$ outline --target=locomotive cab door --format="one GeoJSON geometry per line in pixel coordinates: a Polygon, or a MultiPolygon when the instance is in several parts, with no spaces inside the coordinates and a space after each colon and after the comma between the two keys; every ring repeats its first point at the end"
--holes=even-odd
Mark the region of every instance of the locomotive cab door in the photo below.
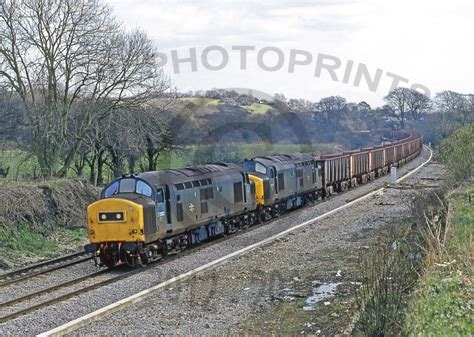
{"type": "Polygon", "coordinates": [[[269,185],[273,186],[274,192],[276,194],[278,194],[278,188],[277,177],[276,170],[274,166],[272,166],[269,168],[270,174],[270,178],[271,184],[269,185]]]}
{"type": "Polygon", "coordinates": [[[165,201],[165,194],[162,188],[158,188],[156,191],[155,203],[156,205],[156,222],[158,226],[159,230],[159,231],[166,226],[167,222],[167,209],[165,201]]]}
{"type": "Polygon", "coordinates": [[[163,219],[165,222],[164,226],[165,224],[166,233],[171,233],[172,231],[171,209],[171,200],[170,191],[168,185],[165,185],[164,192],[164,196],[165,214],[165,218],[163,219]]]}

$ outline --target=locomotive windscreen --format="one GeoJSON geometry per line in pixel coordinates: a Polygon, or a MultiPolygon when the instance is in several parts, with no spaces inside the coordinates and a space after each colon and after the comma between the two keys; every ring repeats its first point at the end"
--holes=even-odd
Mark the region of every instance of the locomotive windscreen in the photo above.
{"type": "Polygon", "coordinates": [[[265,175],[267,172],[267,170],[265,166],[260,163],[253,160],[247,160],[242,163],[243,170],[247,172],[255,172],[260,173],[265,175]]]}
{"type": "Polygon", "coordinates": [[[103,190],[103,197],[107,198],[120,193],[134,193],[149,197],[153,196],[153,189],[149,184],[144,181],[133,178],[122,178],[124,179],[117,180],[113,182],[103,190]]]}

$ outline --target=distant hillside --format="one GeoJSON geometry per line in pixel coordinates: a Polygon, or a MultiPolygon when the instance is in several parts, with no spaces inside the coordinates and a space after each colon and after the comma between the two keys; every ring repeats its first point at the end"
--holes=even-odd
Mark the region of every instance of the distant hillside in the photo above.
{"type": "Polygon", "coordinates": [[[223,110],[230,112],[234,111],[235,113],[240,115],[244,109],[246,111],[250,114],[265,114],[273,109],[272,105],[269,102],[257,99],[250,99],[246,98],[242,99],[225,98],[221,99],[198,97],[180,97],[179,100],[182,103],[183,107],[189,110],[198,116],[207,115],[220,112],[223,110]]]}
{"type": "Polygon", "coordinates": [[[230,92],[212,91],[200,96],[189,96],[181,94],[177,100],[178,111],[184,123],[179,124],[179,134],[188,135],[187,143],[204,145],[217,142],[224,144],[240,143],[249,144],[262,143],[285,144],[339,144],[345,148],[355,148],[367,146],[373,143],[373,139],[369,139],[365,131],[381,128],[382,124],[378,125],[376,118],[366,111],[359,110],[355,104],[346,106],[343,111],[335,111],[331,113],[318,111],[316,106],[302,104],[297,106],[283,100],[276,100],[270,101],[246,94],[240,94],[234,91],[230,92]]]}

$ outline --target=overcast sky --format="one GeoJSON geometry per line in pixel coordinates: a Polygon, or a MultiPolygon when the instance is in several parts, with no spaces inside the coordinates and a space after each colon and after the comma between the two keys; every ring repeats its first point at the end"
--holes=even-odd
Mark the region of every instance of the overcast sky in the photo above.
{"type": "MultiPolygon", "coordinates": [[[[114,8],[116,16],[129,28],[141,28],[153,38],[159,50],[169,57],[164,68],[175,86],[181,91],[216,88],[250,88],[270,93],[283,93],[286,97],[303,98],[315,101],[325,96],[340,95],[351,101],[366,101],[374,105],[379,105],[392,84],[392,79],[387,72],[406,78],[408,82],[403,86],[410,86],[416,83],[426,86],[433,94],[441,90],[448,89],[465,93],[474,92],[474,59],[473,44],[474,8],[472,0],[429,1],[399,0],[382,1],[378,0],[272,1],[168,1],[161,0],[106,0],[114,8]],[[211,71],[203,66],[201,59],[203,48],[216,45],[221,46],[229,53],[229,64],[221,70],[211,71]],[[257,52],[267,46],[278,47],[284,54],[284,63],[280,70],[271,72],[266,71],[257,65],[257,52]],[[336,71],[336,81],[324,69],[319,76],[314,76],[318,54],[330,55],[341,60],[341,65],[336,71]],[[197,71],[192,71],[189,63],[181,63],[179,74],[174,73],[171,60],[171,51],[176,49],[178,57],[189,57],[191,48],[197,48],[197,71]],[[380,72],[380,83],[373,92],[363,79],[358,86],[353,84],[359,63],[365,64],[372,79],[380,72]],[[292,49],[308,51],[312,56],[312,62],[308,65],[295,66],[294,74],[288,71],[290,53],[292,49]],[[247,54],[247,69],[241,70],[241,53],[232,50],[233,45],[255,46],[256,50],[247,54]],[[354,62],[345,84],[343,79],[349,59],[354,62]]],[[[210,65],[219,65],[223,57],[217,50],[207,54],[210,65]]],[[[267,52],[263,59],[269,66],[276,65],[278,60],[276,52],[267,52]]]]}

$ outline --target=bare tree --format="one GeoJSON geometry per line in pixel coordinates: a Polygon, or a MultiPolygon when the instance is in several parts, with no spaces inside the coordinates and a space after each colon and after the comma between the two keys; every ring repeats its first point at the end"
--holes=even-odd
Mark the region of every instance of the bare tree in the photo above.
{"type": "Polygon", "coordinates": [[[357,109],[362,112],[367,113],[372,111],[372,109],[370,105],[367,102],[363,101],[362,101],[357,104],[357,109]]]}
{"type": "Polygon", "coordinates": [[[33,150],[45,175],[65,175],[86,135],[98,120],[102,119],[118,110],[143,105],[153,93],[165,91],[166,87],[153,44],[143,32],[137,31],[125,33],[113,17],[109,7],[96,0],[0,0],[0,82],[16,92],[25,105],[34,139],[33,150]],[[80,116],[72,132],[69,123],[72,112],[80,116]]]}
{"type": "Polygon", "coordinates": [[[325,97],[320,100],[317,105],[319,113],[322,113],[326,118],[329,124],[333,126],[338,126],[342,117],[346,110],[347,103],[346,99],[340,96],[328,96],[330,97],[325,97]]]}
{"type": "Polygon", "coordinates": [[[434,101],[436,105],[439,112],[451,114],[455,118],[463,125],[465,125],[472,121],[474,117],[474,95],[470,94],[465,95],[463,94],[448,90],[436,94],[434,101]]]}
{"type": "Polygon", "coordinates": [[[157,170],[158,158],[164,151],[168,150],[181,151],[184,145],[190,143],[195,143],[195,139],[193,139],[193,134],[196,130],[196,123],[190,122],[191,116],[185,114],[176,106],[176,101],[170,98],[160,100],[159,104],[151,107],[145,111],[143,128],[141,132],[144,137],[145,145],[142,150],[146,160],[146,166],[140,168],[143,170],[152,171],[157,170]]]}
{"type": "Polygon", "coordinates": [[[30,143],[30,135],[23,105],[21,100],[14,92],[6,90],[0,89],[0,138],[5,142],[15,143],[16,146],[25,147],[30,143]]]}
{"type": "Polygon", "coordinates": [[[387,103],[387,104],[392,110],[399,121],[400,127],[401,129],[405,128],[406,113],[409,111],[408,103],[412,94],[410,89],[406,88],[399,87],[391,91],[388,95],[383,98],[387,103]]]}
{"type": "Polygon", "coordinates": [[[308,100],[302,99],[293,99],[293,98],[288,101],[288,105],[292,112],[310,112],[314,111],[317,107],[316,104],[308,100]]]}
{"type": "Polygon", "coordinates": [[[283,94],[277,93],[275,95],[274,93],[274,98],[272,104],[272,105],[276,112],[281,113],[285,113],[290,111],[286,97],[283,94]]]}
{"type": "Polygon", "coordinates": [[[89,133],[87,143],[89,147],[87,161],[91,167],[91,182],[100,185],[103,181],[103,165],[108,166],[114,177],[120,176],[126,172],[131,173],[135,172],[139,160],[143,159],[139,168],[143,171],[153,171],[157,169],[158,158],[164,150],[177,149],[185,138],[182,134],[187,134],[184,127],[186,120],[180,114],[175,96],[168,95],[156,100],[151,104],[134,110],[119,109],[114,115],[109,116],[100,122],[99,126],[89,133]]]}
{"type": "Polygon", "coordinates": [[[422,114],[426,113],[430,110],[432,105],[431,100],[428,96],[415,90],[410,90],[408,99],[407,104],[408,109],[411,113],[414,120],[418,120],[422,114]]]}

